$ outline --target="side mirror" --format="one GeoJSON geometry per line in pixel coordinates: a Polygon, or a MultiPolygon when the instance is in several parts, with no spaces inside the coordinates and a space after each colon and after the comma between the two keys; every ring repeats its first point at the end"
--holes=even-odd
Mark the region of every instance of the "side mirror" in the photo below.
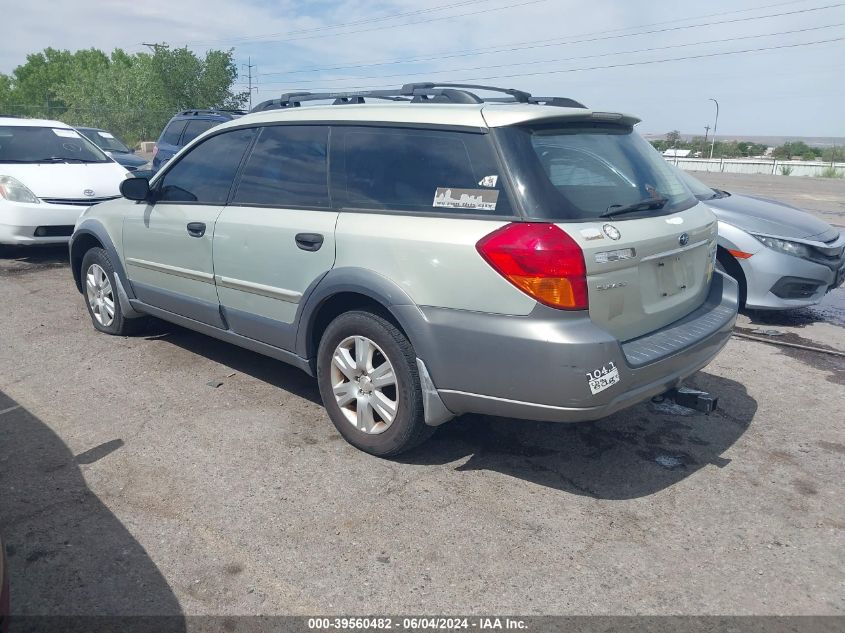
{"type": "Polygon", "coordinates": [[[121,182],[119,188],[122,195],[129,200],[140,201],[145,201],[149,198],[150,192],[150,184],[148,179],[144,177],[128,177],[121,182]]]}

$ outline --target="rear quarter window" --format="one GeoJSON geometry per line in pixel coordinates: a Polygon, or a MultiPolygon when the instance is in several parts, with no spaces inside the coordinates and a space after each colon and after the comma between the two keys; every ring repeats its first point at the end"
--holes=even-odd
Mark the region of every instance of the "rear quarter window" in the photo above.
{"type": "Polygon", "coordinates": [[[332,139],[333,151],[337,159],[333,174],[333,196],[341,206],[353,209],[386,210],[422,213],[501,216],[513,214],[498,161],[490,139],[484,134],[446,130],[365,127],[335,127],[332,139]]]}
{"type": "Polygon", "coordinates": [[[159,141],[160,144],[179,145],[179,139],[186,123],[183,119],[178,121],[173,121],[169,123],[163,132],[159,141]]]}
{"type": "Polygon", "coordinates": [[[192,120],[187,122],[182,136],[181,145],[186,145],[191,141],[204,132],[212,128],[221,123],[220,121],[204,120],[192,120]]]}

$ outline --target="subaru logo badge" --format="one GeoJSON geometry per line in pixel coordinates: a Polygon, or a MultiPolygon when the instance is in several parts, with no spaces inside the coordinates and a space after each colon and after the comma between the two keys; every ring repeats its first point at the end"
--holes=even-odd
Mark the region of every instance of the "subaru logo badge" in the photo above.
{"type": "Polygon", "coordinates": [[[618,229],[614,226],[610,224],[604,224],[602,228],[603,233],[610,239],[615,241],[620,239],[621,235],[618,229]]]}
{"type": "Polygon", "coordinates": [[[689,242],[689,235],[685,232],[680,235],[678,239],[680,245],[682,246],[686,246],[689,242]]]}
{"type": "Polygon", "coordinates": [[[95,195],[95,191],[91,189],[85,189],[83,193],[84,193],[84,195],[88,197],[92,197],[95,195]]]}

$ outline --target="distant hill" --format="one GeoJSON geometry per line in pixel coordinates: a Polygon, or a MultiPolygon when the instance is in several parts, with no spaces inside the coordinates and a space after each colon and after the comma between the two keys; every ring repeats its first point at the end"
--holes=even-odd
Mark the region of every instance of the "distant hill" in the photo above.
{"type": "MultiPolygon", "coordinates": [[[[787,142],[803,141],[808,145],[813,147],[826,148],[835,146],[840,147],[845,147],[845,137],[818,137],[796,136],[768,136],[746,135],[726,135],[718,134],[716,138],[719,142],[741,141],[745,141],[762,144],[772,147],[780,146],[787,142]]],[[[648,140],[662,139],[665,138],[666,133],[641,133],[648,140]]],[[[703,137],[703,134],[685,134],[681,133],[682,140],[689,141],[695,137],[703,137]]],[[[712,135],[708,140],[712,140],[712,135]]]]}

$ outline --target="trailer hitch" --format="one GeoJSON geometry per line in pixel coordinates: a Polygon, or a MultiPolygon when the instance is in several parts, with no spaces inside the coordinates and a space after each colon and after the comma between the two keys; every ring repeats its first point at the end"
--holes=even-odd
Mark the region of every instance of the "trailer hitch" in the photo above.
{"type": "Polygon", "coordinates": [[[664,400],[670,400],[680,406],[704,413],[708,415],[717,409],[718,399],[707,392],[693,389],[686,387],[679,387],[670,390],[661,395],[654,398],[654,402],[660,402],[664,400]]]}

